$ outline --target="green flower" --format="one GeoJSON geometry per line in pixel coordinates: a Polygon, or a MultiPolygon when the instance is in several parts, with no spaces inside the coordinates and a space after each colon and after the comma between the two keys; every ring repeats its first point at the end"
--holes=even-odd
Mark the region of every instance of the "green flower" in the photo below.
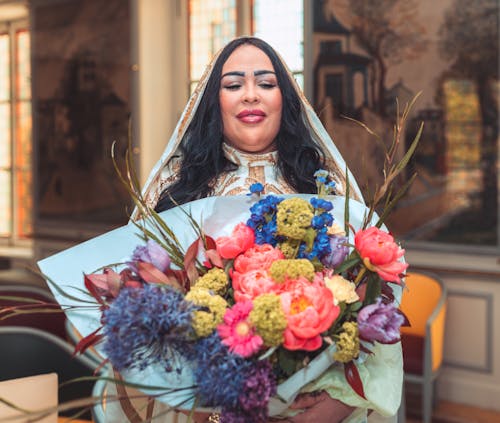
{"type": "Polygon", "coordinates": [[[277,260],[273,262],[269,270],[269,272],[274,281],[281,283],[288,279],[295,279],[301,276],[311,281],[314,279],[315,271],[313,264],[308,259],[284,259],[282,260],[277,260]]]}
{"type": "Polygon", "coordinates": [[[311,220],[314,215],[314,209],[306,200],[294,197],[282,201],[282,202],[277,205],[277,234],[297,240],[301,240],[306,236],[307,230],[311,225],[311,220]]]}
{"type": "Polygon", "coordinates": [[[298,251],[298,247],[299,243],[296,241],[288,240],[278,244],[278,247],[286,258],[288,259],[292,259],[296,257],[298,251]]]}
{"type": "Polygon", "coordinates": [[[198,337],[205,337],[211,334],[216,327],[222,322],[228,304],[221,296],[212,294],[208,289],[195,286],[186,294],[185,299],[192,302],[196,305],[207,308],[209,311],[198,310],[193,313],[192,325],[198,337]]]}
{"type": "Polygon", "coordinates": [[[338,337],[337,344],[337,350],[333,356],[334,359],[340,362],[346,363],[352,360],[358,356],[360,347],[359,340],[357,323],[353,322],[345,322],[342,326],[343,330],[338,337]]]}
{"type": "Polygon", "coordinates": [[[284,342],[283,333],[287,326],[287,319],[281,307],[281,304],[279,296],[272,294],[262,294],[253,300],[253,308],[249,315],[249,320],[254,326],[258,334],[262,337],[263,341],[266,346],[279,346],[284,342]]]}
{"type": "Polygon", "coordinates": [[[211,269],[205,274],[198,279],[195,286],[197,288],[205,288],[217,294],[222,296],[226,294],[227,290],[228,280],[226,273],[222,269],[218,268],[211,269]]]}

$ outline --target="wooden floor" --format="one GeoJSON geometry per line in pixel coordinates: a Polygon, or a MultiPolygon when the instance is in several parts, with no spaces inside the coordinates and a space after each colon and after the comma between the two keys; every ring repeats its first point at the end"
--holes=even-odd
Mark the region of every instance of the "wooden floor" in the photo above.
{"type": "MultiPolygon", "coordinates": [[[[446,401],[439,401],[434,410],[432,421],[434,423],[500,423],[500,411],[488,410],[478,408],[466,405],[458,404],[446,401]]],[[[407,416],[406,423],[421,423],[418,413],[415,409],[411,408],[407,411],[407,416]]]]}

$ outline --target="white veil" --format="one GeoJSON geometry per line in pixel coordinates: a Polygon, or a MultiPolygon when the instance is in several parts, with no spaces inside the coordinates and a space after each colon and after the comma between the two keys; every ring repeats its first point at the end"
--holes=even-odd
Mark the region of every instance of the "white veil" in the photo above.
{"type": "MultiPolygon", "coordinates": [[[[223,48],[213,58],[211,62],[207,67],[196,88],[189,100],[160,158],[151,171],[142,190],[143,197],[148,205],[154,206],[160,195],[165,180],[171,179],[172,175],[166,166],[177,151],[188,127],[196,112],[199,105],[215,63],[223,48]]],[[[288,67],[281,57],[277,54],[287,73],[293,87],[302,102],[302,118],[311,135],[320,146],[325,154],[328,169],[339,183],[337,194],[345,195],[346,177],[346,164],[340,153],[300,88],[288,67]]],[[[350,197],[364,203],[361,192],[352,174],[347,169],[349,173],[350,189],[350,197]]],[[[139,216],[137,208],[132,215],[133,220],[139,216]]]]}

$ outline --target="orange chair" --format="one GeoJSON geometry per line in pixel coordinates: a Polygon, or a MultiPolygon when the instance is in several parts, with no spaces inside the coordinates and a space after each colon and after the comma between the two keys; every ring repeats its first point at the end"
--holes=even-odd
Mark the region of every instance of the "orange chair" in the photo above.
{"type": "Polygon", "coordinates": [[[403,292],[401,303],[401,309],[409,319],[411,326],[402,328],[402,334],[401,339],[403,351],[405,380],[411,383],[418,383],[422,385],[422,414],[424,423],[430,423],[434,399],[434,383],[442,367],[446,309],[447,309],[447,290],[442,281],[436,275],[409,272],[406,278],[406,286],[403,292]]]}

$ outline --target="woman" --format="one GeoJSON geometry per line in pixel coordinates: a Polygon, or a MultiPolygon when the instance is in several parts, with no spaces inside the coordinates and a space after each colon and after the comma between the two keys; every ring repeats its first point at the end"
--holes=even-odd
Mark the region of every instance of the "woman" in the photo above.
{"type": "MultiPolygon", "coordinates": [[[[257,38],[243,37],[234,40],[224,47],[206,71],[185,110],[163,155],[151,173],[143,193],[147,203],[159,211],[200,198],[215,195],[233,195],[247,192],[250,185],[256,182],[263,183],[266,193],[316,193],[316,186],[313,174],[317,169],[327,168],[337,187],[337,194],[345,194],[345,164],[333,143],[277,53],[265,42],[257,38]]],[[[375,410],[387,415],[395,414],[399,405],[402,378],[401,351],[399,345],[378,347],[375,355],[359,366],[368,401],[357,396],[347,382],[341,368],[332,368],[307,389],[313,394],[300,396],[291,408],[301,412],[287,420],[298,423],[309,422],[365,421],[367,410],[375,410]]],[[[351,181],[350,192],[352,198],[362,201],[362,197],[356,184],[351,181]]],[[[137,209],[133,215],[134,219],[141,216],[137,209]]]]}

